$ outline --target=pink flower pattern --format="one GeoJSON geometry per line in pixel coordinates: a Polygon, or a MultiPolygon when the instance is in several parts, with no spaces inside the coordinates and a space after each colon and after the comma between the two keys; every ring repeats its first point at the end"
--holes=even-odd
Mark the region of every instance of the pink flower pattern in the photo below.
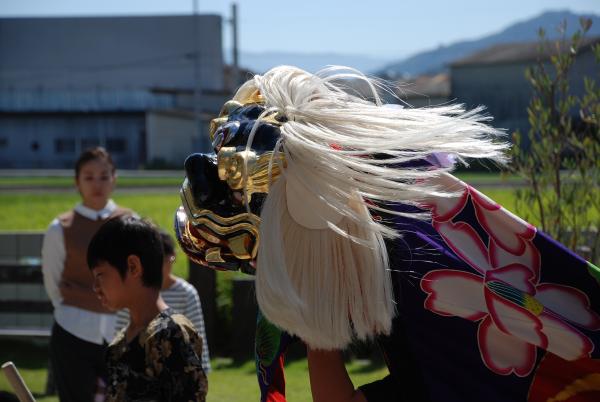
{"type": "Polygon", "coordinates": [[[478,322],[477,341],[482,360],[491,371],[503,375],[513,374],[523,377],[529,375],[535,366],[536,348],[541,347],[569,361],[590,356],[594,346],[590,339],[575,327],[580,327],[592,330],[600,330],[600,317],[590,309],[590,303],[586,294],[575,288],[557,284],[540,282],[540,255],[533,241],[536,231],[535,227],[512,214],[490,199],[452,176],[444,174],[437,184],[446,189],[459,189],[460,196],[446,198],[432,198],[427,201],[427,207],[431,209],[433,225],[451,249],[468,264],[476,273],[455,269],[443,269],[431,271],[421,279],[421,289],[428,294],[423,307],[442,316],[459,317],[478,322]],[[471,200],[478,222],[488,236],[487,244],[470,224],[452,221],[471,200]]]}

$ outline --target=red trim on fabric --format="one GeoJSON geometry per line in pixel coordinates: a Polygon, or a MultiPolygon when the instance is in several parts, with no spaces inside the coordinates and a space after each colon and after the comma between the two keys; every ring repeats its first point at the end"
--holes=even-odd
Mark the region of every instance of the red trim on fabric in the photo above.
{"type": "Polygon", "coordinates": [[[484,293],[486,302],[489,313],[494,323],[501,331],[516,337],[520,338],[516,335],[512,334],[508,328],[503,323],[501,317],[496,310],[495,306],[495,302],[503,305],[518,312],[523,314],[535,324],[534,330],[539,339],[537,346],[546,349],[548,344],[548,339],[542,330],[543,326],[542,322],[532,313],[512,302],[510,302],[499,297],[492,292],[485,286],[484,293]]]}
{"type": "Polygon", "coordinates": [[[532,272],[534,276],[530,281],[534,286],[539,281],[541,261],[541,257],[539,252],[535,246],[531,242],[523,240],[522,238],[518,237],[521,242],[523,250],[520,254],[516,254],[499,243],[497,237],[490,235],[490,238],[488,250],[491,269],[500,268],[500,263],[499,250],[503,250],[515,256],[515,263],[522,265],[532,272]]]}
{"type": "Polygon", "coordinates": [[[530,295],[535,295],[536,291],[535,280],[535,275],[528,267],[521,264],[512,264],[499,268],[489,270],[486,274],[485,281],[487,282],[493,280],[499,281],[522,291],[530,295]],[[519,283],[515,283],[515,277],[508,278],[511,272],[516,272],[524,273],[518,277],[519,283]]]}
{"type": "Polygon", "coordinates": [[[433,226],[435,229],[442,237],[448,246],[462,259],[466,262],[474,269],[483,275],[491,268],[488,251],[487,248],[473,227],[466,223],[460,222],[456,224],[452,223],[443,223],[433,222],[433,226]],[[448,226],[453,230],[460,232],[472,239],[473,243],[480,251],[486,260],[488,267],[480,267],[473,262],[462,250],[465,245],[463,244],[456,244],[445,234],[439,229],[443,226],[448,226]]]}
{"type": "Polygon", "coordinates": [[[272,376],[272,380],[270,385],[268,391],[266,402],[286,402],[285,391],[284,361],[284,355],[283,353],[279,355],[276,363],[273,363],[277,366],[273,369],[272,376]]]}
{"type": "Polygon", "coordinates": [[[477,333],[477,339],[480,353],[483,361],[487,368],[500,375],[509,375],[513,373],[520,377],[525,377],[529,375],[535,366],[536,354],[536,347],[523,341],[527,349],[527,356],[522,367],[514,367],[514,366],[503,368],[496,366],[493,358],[487,347],[487,342],[484,341],[487,339],[489,329],[492,328],[498,329],[494,324],[490,316],[480,323],[477,333]]]}
{"type": "MultiPolygon", "coordinates": [[[[449,317],[455,317],[456,315],[452,313],[440,311],[433,306],[437,298],[436,296],[437,292],[432,286],[433,282],[441,280],[445,277],[462,277],[463,279],[476,282],[483,287],[482,278],[475,274],[468,273],[461,271],[443,269],[439,270],[431,271],[424,275],[420,282],[421,289],[428,294],[424,302],[424,308],[442,316],[449,317]]],[[[485,311],[480,311],[464,318],[473,321],[477,321],[487,316],[489,314],[485,311]]]]}
{"type": "Polygon", "coordinates": [[[585,383],[586,377],[600,373],[600,360],[587,358],[569,362],[551,353],[546,353],[537,368],[530,386],[529,393],[527,399],[528,402],[546,402],[554,398],[557,398],[558,394],[570,388],[571,394],[567,400],[570,402],[588,402],[600,400],[600,390],[586,390],[585,387],[572,387],[578,380],[580,385],[585,383]]]}
{"type": "MultiPolygon", "coordinates": [[[[432,217],[434,221],[441,222],[445,222],[451,219],[459,213],[465,206],[467,202],[468,198],[468,192],[466,188],[464,192],[457,201],[457,204],[450,209],[449,211],[442,215],[439,214],[437,210],[438,209],[436,204],[425,202],[420,204],[425,208],[431,210],[432,217]]],[[[452,198],[448,198],[449,201],[452,198]]]]}
{"type": "Polygon", "coordinates": [[[595,331],[600,329],[600,316],[590,308],[590,301],[587,294],[578,289],[568,286],[552,283],[542,283],[537,286],[537,293],[543,293],[547,290],[550,290],[567,293],[573,296],[580,301],[584,309],[590,320],[586,323],[579,322],[571,320],[569,316],[565,316],[553,310],[551,306],[547,306],[544,303],[544,307],[565,320],[578,326],[595,331]]]}

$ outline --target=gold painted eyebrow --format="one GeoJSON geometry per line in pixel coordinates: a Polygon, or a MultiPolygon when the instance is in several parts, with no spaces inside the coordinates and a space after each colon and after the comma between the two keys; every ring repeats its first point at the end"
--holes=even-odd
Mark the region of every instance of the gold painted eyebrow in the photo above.
{"type": "MultiPolygon", "coordinates": [[[[217,166],[219,178],[227,183],[232,190],[242,190],[245,186],[249,196],[254,193],[265,193],[269,191],[269,165],[274,153],[273,151],[266,152],[259,156],[253,151],[244,151],[236,152],[236,147],[222,147],[217,154],[217,166]],[[247,168],[247,174],[243,171],[247,168]]],[[[285,167],[286,163],[284,154],[278,153],[277,158],[279,160],[274,160],[271,167],[271,181],[275,181],[281,175],[280,164],[285,167]]]]}

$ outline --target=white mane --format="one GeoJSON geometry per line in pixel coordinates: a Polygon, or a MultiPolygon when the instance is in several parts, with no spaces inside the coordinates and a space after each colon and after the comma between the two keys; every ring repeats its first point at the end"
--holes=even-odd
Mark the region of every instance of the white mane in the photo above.
{"type": "Polygon", "coordinates": [[[259,89],[267,109],[263,115],[275,113],[288,119],[281,127],[281,138],[276,151],[284,153],[287,165],[281,177],[272,185],[262,210],[256,282],[257,299],[262,312],[271,322],[296,335],[313,347],[325,349],[343,348],[355,337],[362,339],[390,332],[394,309],[387,254],[382,238],[398,236],[394,230],[372,219],[368,209],[380,210],[390,203],[416,204],[431,195],[441,196],[448,195],[425,183],[444,170],[400,167],[436,152],[450,153],[458,158],[487,158],[502,162],[506,144],[494,140],[501,132],[485,124],[490,119],[481,115],[481,108],[466,112],[461,105],[421,108],[383,107],[378,94],[381,84],[351,69],[336,67],[328,68],[314,75],[293,67],[281,66],[249,81],[240,88],[236,97],[243,97],[250,91],[259,89]],[[349,93],[343,83],[348,80],[361,80],[372,90],[371,101],[349,93]]]}

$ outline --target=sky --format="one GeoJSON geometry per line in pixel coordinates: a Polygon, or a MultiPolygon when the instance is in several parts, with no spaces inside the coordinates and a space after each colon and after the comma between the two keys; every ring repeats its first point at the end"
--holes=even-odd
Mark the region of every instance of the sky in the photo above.
{"type": "MultiPolygon", "coordinates": [[[[501,1],[461,0],[423,0],[417,1],[387,0],[383,1],[315,0],[288,1],[282,0],[238,0],[240,51],[245,52],[266,52],[325,53],[358,54],[384,59],[405,57],[421,51],[467,39],[476,39],[499,31],[515,22],[525,20],[549,10],[570,10],[577,13],[589,13],[600,14],[600,0],[505,0],[501,1]]],[[[0,0],[0,17],[35,16],[84,16],[191,14],[194,9],[194,0],[0,0]]],[[[199,13],[220,14],[226,21],[231,15],[231,0],[197,0],[199,13]]],[[[224,48],[231,48],[231,30],[228,23],[223,23],[224,48]]]]}

